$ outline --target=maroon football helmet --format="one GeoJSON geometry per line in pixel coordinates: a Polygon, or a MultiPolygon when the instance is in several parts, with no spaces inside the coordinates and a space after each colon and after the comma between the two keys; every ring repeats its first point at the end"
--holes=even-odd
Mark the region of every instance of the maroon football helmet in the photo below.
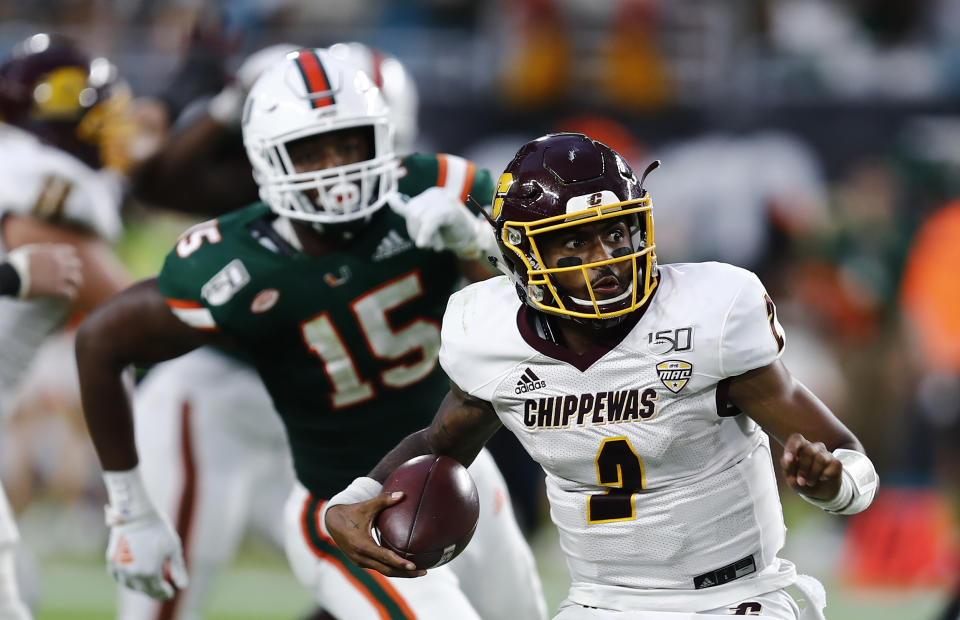
{"type": "MultiPolygon", "coordinates": [[[[611,324],[644,304],[658,283],[650,196],[622,156],[608,146],[577,133],[557,133],[547,135],[523,145],[498,181],[493,204],[493,216],[499,249],[514,280],[520,300],[540,311],[578,320],[601,320],[611,324]],[[536,236],[614,218],[622,219],[628,227],[632,248],[619,248],[608,260],[586,263],[576,259],[551,267],[544,264],[536,236]],[[633,281],[623,292],[606,300],[595,294],[589,273],[619,262],[631,264],[633,281]],[[554,274],[578,271],[584,278],[589,299],[579,298],[557,285],[554,274]]],[[[657,166],[655,161],[644,174],[657,166]]]]}
{"type": "Polygon", "coordinates": [[[0,68],[0,115],[3,121],[22,128],[48,143],[72,154],[94,168],[102,166],[101,145],[118,124],[116,120],[130,99],[129,90],[124,83],[118,80],[116,68],[104,58],[90,58],[69,40],[55,35],[40,33],[30,37],[16,47],[0,68]]]}

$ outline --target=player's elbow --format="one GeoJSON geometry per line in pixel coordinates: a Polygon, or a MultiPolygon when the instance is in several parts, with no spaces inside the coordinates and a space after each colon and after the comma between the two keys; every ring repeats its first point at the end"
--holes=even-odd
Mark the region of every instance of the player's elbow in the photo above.
{"type": "Polygon", "coordinates": [[[428,453],[452,457],[466,467],[470,465],[476,457],[482,447],[483,443],[466,442],[452,436],[443,428],[438,429],[432,426],[420,431],[428,453]]]}
{"type": "Polygon", "coordinates": [[[79,369],[84,368],[97,353],[97,342],[100,337],[100,331],[96,321],[92,320],[94,316],[88,316],[80,325],[76,332],[75,339],[75,354],[79,369]]]}

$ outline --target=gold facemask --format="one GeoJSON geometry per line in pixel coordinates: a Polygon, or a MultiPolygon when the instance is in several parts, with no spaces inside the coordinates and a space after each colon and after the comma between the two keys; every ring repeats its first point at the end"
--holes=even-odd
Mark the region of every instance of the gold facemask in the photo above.
{"type": "Polygon", "coordinates": [[[607,319],[627,314],[639,308],[649,299],[657,284],[652,202],[648,192],[640,199],[591,207],[584,210],[550,217],[530,222],[505,221],[501,230],[501,239],[505,247],[521,259],[527,270],[527,293],[530,304],[543,312],[584,319],[607,319]],[[635,215],[642,223],[637,230],[631,230],[634,252],[600,261],[569,266],[546,268],[535,238],[539,235],[603,220],[635,215]],[[590,283],[589,270],[621,262],[631,262],[632,284],[621,296],[604,300],[597,300],[590,283]],[[580,300],[560,292],[550,275],[576,271],[582,273],[590,299],[580,300]],[[521,248],[524,237],[529,243],[529,253],[524,252],[521,248]],[[612,305],[617,309],[604,309],[612,305]]]}

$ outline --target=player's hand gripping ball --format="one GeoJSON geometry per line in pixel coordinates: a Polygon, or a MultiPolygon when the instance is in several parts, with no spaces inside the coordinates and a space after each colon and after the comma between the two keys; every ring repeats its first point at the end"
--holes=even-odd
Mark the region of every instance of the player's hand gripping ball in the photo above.
{"type": "Polygon", "coordinates": [[[415,564],[418,569],[428,569],[443,565],[458,555],[471,540],[479,519],[479,500],[477,488],[466,468],[453,458],[435,455],[424,455],[410,460],[398,467],[384,483],[383,492],[402,491],[405,495],[400,502],[383,510],[375,521],[380,544],[415,564]]]}

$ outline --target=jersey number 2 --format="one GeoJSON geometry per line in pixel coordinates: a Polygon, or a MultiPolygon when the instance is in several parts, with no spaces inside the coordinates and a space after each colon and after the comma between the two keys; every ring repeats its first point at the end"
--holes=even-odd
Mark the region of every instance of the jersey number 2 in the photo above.
{"type": "MultiPolygon", "coordinates": [[[[415,362],[397,364],[379,373],[379,383],[389,388],[402,388],[424,379],[435,367],[440,346],[440,329],[436,322],[421,317],[395,330],[390,324],[386,313],[420,296],[424,293],[418,272],[414,271],[374,289],[351,302],[350,306],[366,339],[369,350],[377,359],[396,360],[418,350],[421,357],[415,362]]],[[[333,409],[346,408],[372,399],[377,394],[373,382],[361,377],[351,354],[327,312],[323,312],[301,324],[301,331],[305,344],[323,363],[325,372],[333,388],[330,398],[333,409]]]]}
{"type": "Polygon", "coordinates": [[[595,461],[598,485],[612,487],[606,493],[589,495],[587,505],[587,523],[592,524],[634,520],[635,516],[635,508],[632,496],[638,491],[645,488],[645,475],[642,461],[626,437],[612,437],[604,439],[596,456],[595,461]]]}

